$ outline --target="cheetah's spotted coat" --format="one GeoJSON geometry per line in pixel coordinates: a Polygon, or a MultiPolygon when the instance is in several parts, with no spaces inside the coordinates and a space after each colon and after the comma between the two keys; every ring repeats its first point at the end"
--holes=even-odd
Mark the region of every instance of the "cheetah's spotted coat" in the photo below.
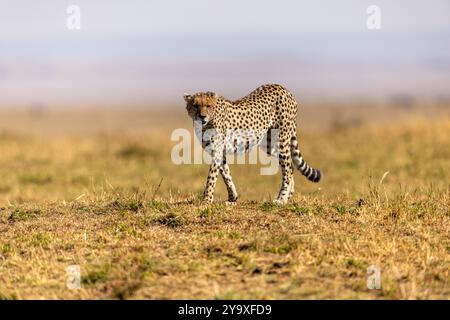
{"type": "Polygon", "coordinates": [[[213,92],[202,92],[191,95],[185,94],[186,107],[189,115],[194,121],[194,125],[200,122],[200,130],[203,137],[202,146],[208,150],[212,157],[212,163],[210,168],[204,193],[204,201],[208,203],[212,202],[218,173],[222,175],[228,191],[228,201],[235,202],[238,197],[226,159],[226,153],[232,153],[237,152],[244,139],[244,151],[248,151],[255,144],[266,145],[265,150],[270,155],[278,155],[282,173],[282,183],[276,202],[278,204],[285,204],[294,192],[293,170],[294,166],[311,181],[318,182],[322,177],[321,171],[310,167],[302,157],[299,150],[296,135],[296,117],[298,105],[292,94],[282,86],[274,84],[261,86],[240,100],[233,102],[227,100],[213,92]],[[277,130],[278,136],[275,151],[271,148],[270,138],[273,134],[273,130],[277,130]],[[233,139],[229,139],[231,131],[233,139]],[[241,140],[240,144],[233,140],[241,140]]]}

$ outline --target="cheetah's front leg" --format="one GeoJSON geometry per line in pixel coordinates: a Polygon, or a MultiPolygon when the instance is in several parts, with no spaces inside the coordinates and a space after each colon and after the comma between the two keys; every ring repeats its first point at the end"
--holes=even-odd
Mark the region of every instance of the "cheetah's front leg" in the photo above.
{"type": "Polygon", "coordinates": [[[225,162],[221,165],[220,170],[220,172],[225,183],[227,188],[228,194],[228,202],[236,202],[238,198],[238,194],[237,193],[236,188],[232,180],[229,167],[227,163],[225,162]]]}
{"type": "Polygon", "coordinates": [[[206,184],[204,191],[203,202],[206,203],[212,203],[213,201],[215,188],[217,180],[217,178],[220,168],[221,165],[217,163],[213,162],[210,166],[206,184]]]}
{"type": "Polygon", "coordinates": [[[218,135],[211,139],[211,143],[212,147],[210,151],[211,151],[211,157],[212,163],[211,163],[204,192],[203,203],[212,203],[213,201],[215,188],[219,171],[220,171],[224,161],[223,146],[222,135],[218,135]]]}

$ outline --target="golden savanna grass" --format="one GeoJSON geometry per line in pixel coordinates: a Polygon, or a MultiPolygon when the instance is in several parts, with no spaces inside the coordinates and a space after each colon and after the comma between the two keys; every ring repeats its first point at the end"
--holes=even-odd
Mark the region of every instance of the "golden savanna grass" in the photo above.
{"type": "Polygon", "coordinates": [[[279,207],[270,202],[279,189],[280,175],[261,176],[258,165],[232,165],[231,169],[240,197],[239,205],[225,206],[226,189],[219,179],[215,205],[203,206],[199,200],[207,173],[207,165],[174,165],[170,159],[171,148],[170,133],[174,128],[191,126],[184,109],[88,109],[80,111],[2,111],[0,129],[0,298],[12,299],[183,298],[222,299],[226,298],[279,299],[355,298],[360,299],[448,299],[450,295],[450,130],[449,109],[428,107],[404,110],[386,107],[319,107],[300,110],[299,139],[302,152],[310,164],[323,170],[326,179],[318,184],[311,183],[296,172],[296,194],[288,205],[279,207]],[[366,270],[371,264],[381,267],[382,290],[369,290],[366,286],[366,270]],[[66,267],[76,264],[81,268],[81,288],[73,291],[66,288],[66,267]]]}

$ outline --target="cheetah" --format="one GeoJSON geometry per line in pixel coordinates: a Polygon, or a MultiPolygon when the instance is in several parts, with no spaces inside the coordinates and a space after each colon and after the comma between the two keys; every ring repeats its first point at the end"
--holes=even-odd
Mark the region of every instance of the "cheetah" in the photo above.
{"type": "Polygon", "coordinates": [[[264,146],[265,152],[270,156],[277,156],[281,168],[282,178],[281,187],[277,198],[273,201],[279,205],[285,205],[294,192],[293,168],[297,168],[307,179],[313,182],[319,182],[322,178],[321,170],[310,167],[303,158],[299,150],[296,134],[296,120],[298,105],[292,94],[281,85],[273,84],[267,84],[259,87],[248,95],[234,102],[228,100],[214,92],[200,92],[192,95],[184,93],[184,98],[188,114],[193,120],[196,133],[199,138],[203,148],[208,151],[212,159],[202,200],[206,203],[212,203],[219,171],[225,183],[228,193],[228,202],[233,203],[237,201],[238,195],[230,173],[226,158],[227,154],[238,152],[239,146],[236,141],[245,141],[242,149],[246,152],[256,145],[264,146]],[[272,148],[271,138],[275,129],[279,139],[275,142],[275,148],[272,148]],[[242,132],[230,139],[229,132],[242,132]]]}

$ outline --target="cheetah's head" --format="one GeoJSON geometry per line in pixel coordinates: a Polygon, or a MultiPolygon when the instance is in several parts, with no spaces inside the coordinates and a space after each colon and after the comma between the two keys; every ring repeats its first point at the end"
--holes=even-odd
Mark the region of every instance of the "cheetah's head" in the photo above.
{"type": "Polygon", "coordinates": [[[195,121],[201,121],[202,125],[206,125],[213,117],[215,108],[217,101],[218,97],[217,93],[209,92],[204,93],[202,92],[192,95],[184,94],[184,98],[186,102],[186,108],[190,117],[195,121]]]}

